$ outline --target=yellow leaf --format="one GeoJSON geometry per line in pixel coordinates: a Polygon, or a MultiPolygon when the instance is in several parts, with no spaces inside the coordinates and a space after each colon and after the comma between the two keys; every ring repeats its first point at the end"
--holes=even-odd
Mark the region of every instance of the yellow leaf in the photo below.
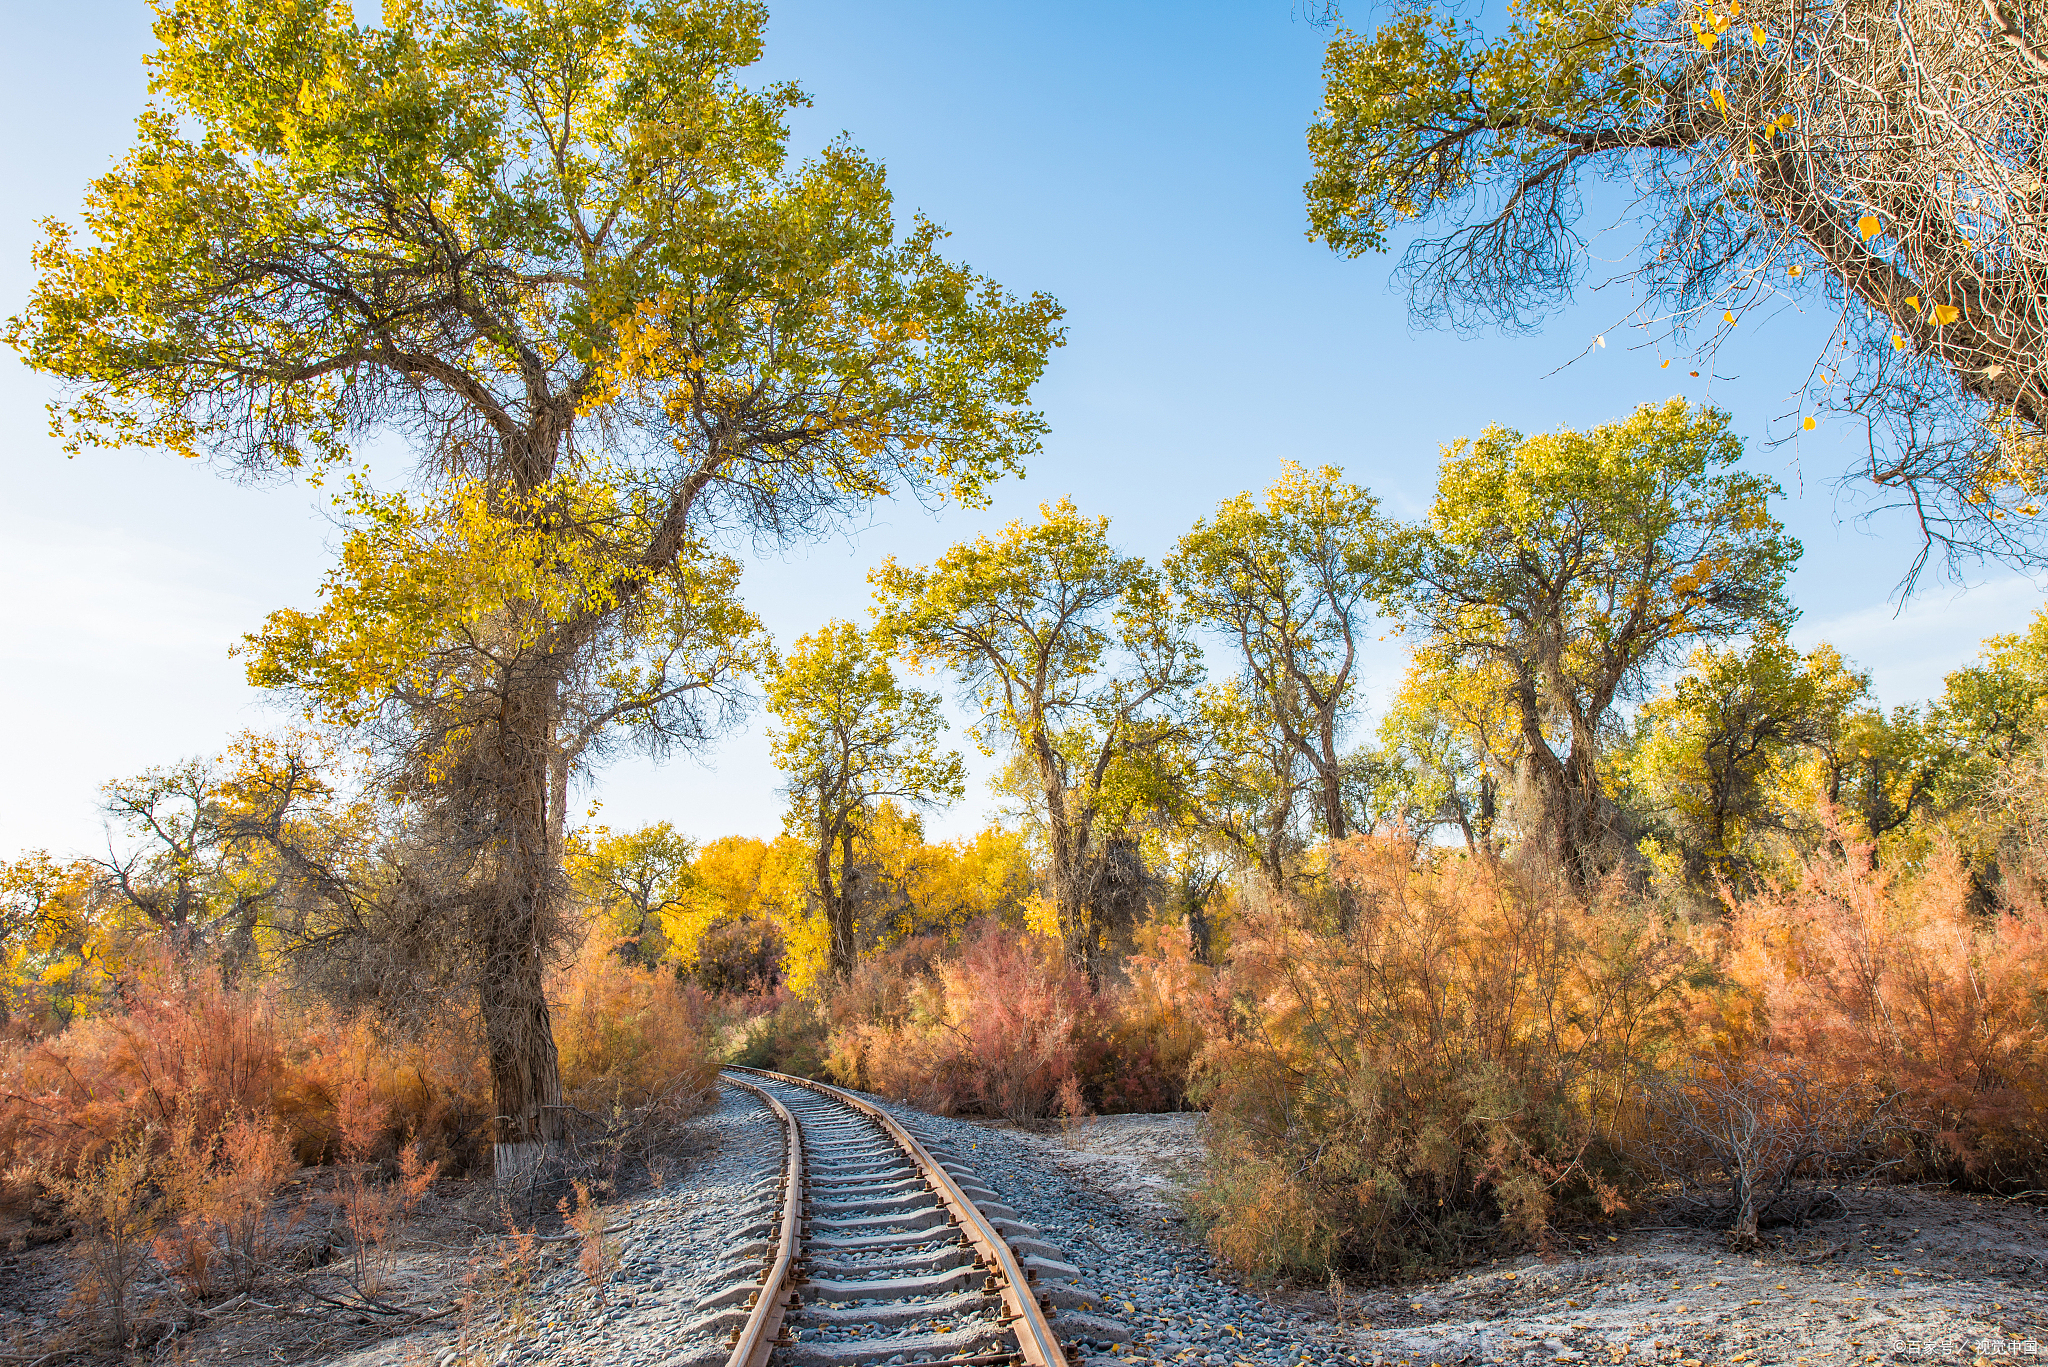
{"type": "Polygon", "coordinates": [[[1881,223],[1876,215],[1865,215],[1858,220],[1857,226],[1862,239],[1867,241],[1881,231],[1881,223]]]}
{"type": "Polygon", "coordinates": [[[1904,338],[1897,334],[1893,334],[1891,338],[1892,344],[1896,350],[1903,350],[1906,345],[1904,338]]]}
{"type": "Polygon", "coordinates": [[[1808,415],[1803,420],[1803,429],[1809,431],[1814,430],[1817,424],[1815,417],[1808,415]]]}
{"type": "Polygon", "coordinates": [[[1669,359],[1665,359],[1660,365],[1660,369],[1669,368],[1671,363],[1669,359]]]}
{"type": "Polygon", "coordinates": [[[1725,323],[1732,325],[1736,322],[1735,316],[1731,310],[1724,310],[1723,318],[1725,323]]]}
{"type": "Polygon", "coordinates": [[[1716,34],[1695,23],[1693,27],[1700,45],[1704,50],[1711,51],[1719,40],[1716,34]]]}
{"type": "Polygon", "coordinates": [[[1800,264],[1794,263],[1788,267],[1788,276],[1797,277],[1803,275],[1803,268],[1800,264]]]}
{"type": "Polygon", "coordinates": [[[1920,305],[1919,296],[1907,296],[1906,302],[1918,312],[1920,309],[1920,305]]]}
{"type": "Polygon", "coordinates": [[[1935,306],[1932,312],[1932,319],[1936,326],[1944,326],[1957,320],[1960,315],[1960,310],[1955,306],[1943,304],[1935,306]]]}
{"type": "Polygon", "coordinates": [[[1716,108],[1725,115],[1728,105],[1724,93],[1718,88],[1711,92],[1711,99],[1716,108]]]}
{"type": "Polygon", "coordinates": [[[1761,25],[1752,25],[1751,34],[1754,43],[1759,49],[1767,45],[1767,35],[1761,25]]]}

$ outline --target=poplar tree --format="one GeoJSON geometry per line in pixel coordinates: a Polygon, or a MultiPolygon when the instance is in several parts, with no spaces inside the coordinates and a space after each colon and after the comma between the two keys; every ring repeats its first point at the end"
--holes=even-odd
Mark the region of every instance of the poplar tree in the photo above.
{"type": "Polygon", "coordinates": [[[794,85],[743,86],[737,74],[761,55],[767,11],[746,0],[434,0],[387,7],[383,26],[356,26],[351,6],[318,0],[157,0],[152,100],[126,157],[88,188],[81,228],[48,223],[33,297],[7,334],[31,364],[68,382],[53,419],[71,449],[133,445],[211,460],[242,476],[347,474],[354,529],[321,611],[277,614],[251,647],[254,679],[296,690],[315,714],[377,727],[399,759],[404,790],[443,853],[441,929],[464,946],[489,1051],[504,1162],[525,1163],[565,1131],[543,976],[563,933],[561,853],[568,777],[624,738],[661,748],[696,741],[724,720],[741,676],[762,661],[756,626],[735,598],[738,568],[712,544],[770,544],[817,531],[890,492],[974,501],[1034,451],[1044,424],[1026,403],[1059,329],[1050,298],[1018,299],[940,254],[941,230],[921,217],[899,227],[881,165],[842,139],[802,163],[787,157],[785,117],[806,99],[794,85]],[[397,438],[412,453],[413,487],[398,495],[369,487],[359,457],[369,437],[397,438]]]}
{"type": "Polygon", "coordinates": [[[835,620],[799,640],[768,686],[768,705],[781,724],[770,733],[775,762],[785,773],[790,806],[786,825],[811,851],[813,895],[829,926],[829,971],[838,978],[851,972],[857,959],[855,849],[881,800],[895,798],[920,807],[957,800],[965,790],[961,755],[940,748],[944,725],[936,694],[900,686],[886,657],[854,624],[835,620]]]}

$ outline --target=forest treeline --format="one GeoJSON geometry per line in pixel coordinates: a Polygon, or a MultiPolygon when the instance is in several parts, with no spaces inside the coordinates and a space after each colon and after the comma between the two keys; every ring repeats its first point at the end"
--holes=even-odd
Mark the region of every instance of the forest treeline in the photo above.
{"type": "MultiPolygon", "coordinates": [[[[52,421],[72,452],[129,445],[206,459],[239,477],[329,481],[344,535],[315,607],[275,611],[236,651],[301,724],[107,786],[107,852],[7,864],[0,1141],[17,1198],[59,1204],[102,1251],[150,1238],[168,1267],[234,1259],[273,1177],[292,1161],[386,1162],[407,1191],[441,1171],[543,1182],[574,1155],[647,1146],[701,1104],[724,1057],[812,1072],[941,1108],[1024,1118],[1201,1105],[1224,1152],[1197,1202],[1217,1250],[1258,1272],[1401,1268],[1666,1201],[1708,1212],[1747,1246],[1768,1221],[1811,1213],[1814,1181],[1886,1173],[2020,1192],[2048,1186],[2048,915],[2041,900],[2048,618],[2017,624],[1922,706],[1882,708],[1852,660],[1791,644],[1798,555],[1725,412],[1676,398],[1548,434],[1487,427],[1442,449],[1434,505],[1403,522],[1341,468],[1280,462],[1271,483],[1223,499],[1157,560],[1119,546],[1106,519],[1061,500],[920,564],[879,563],[868,614],[777,643],[743,599],[740,555],[851,528],[882,498],[978,507],[1046,438],[1030,392],[1063,339],[1060,306],[951,261],[932,221],[898,218],[882,164],[843,138],[800,162],[786,148],[795,85],[745,86],[768,16],[744,0],[411,4],[369,27],[334,5],[155,0],[154,106],[73,225],[51,220],[8,343],[62,386],[52,421]],[[618,752],[687,753],[761,703],[789,804],[775,840],[579,824],[578,796],[618,752]],[[931,841],[923,817],[966,796],[946,698],[997,768],[1001,818],[974,838],[931,841]],[[396,487],[373,483],[361,450],[396,437],[412,460],[396,487]]],[[[1992,7],[1981,21],[1851,3],[1816,10],[1527,12],[1490,38],[1419,5],[1332,39],[1308,196],[1312,231],[1345,253],[1414,233],[1403,267],[1422,317],[1527,324],[1581,275],[1578,180],[1609,173],[1646,185],[1640,287],[1668,346],[1707,354],[1750,311],[1789,291],[1841,309],[1794,431],[1848,407],[1887,433],[1867,479],[1913,507],[1919,556],[2038,564],[2042,353],[2038,191],[2009,152],[2045,96],[2034,5],[1992,7]],[[1901,68],[1928,76],[1905,114],[1882,98],[1901,68]]]]}
{"type": "MultiPolygon", "coordinates": [[[[1337,470],[1287,467],[1269,488],[1225,500],[1156,565],[1117,549],[1107,523],[1061,502],[919,566],[881,565],[869,623],[830,622],[771,659],[763,689],[789,807],[782,835],[694,840],[669,825],[568,830],[546,998],[570,1113],[693,1102],[715,1057],[829,1077],[940,1109],[1025,1118],[1202,1105],[1245,1155],[1204,1194],[1219,1248],[1266,1270],[1453,1257],[1462,1240],[1613,1211],[1715,1157],[1673,1158],[1673,1088],[1729,1106],[1767,1103],[1833,1162],[2022,1191],[2042,1175],[2048,1028],[2037,983],[2048,964],[2040,821],[2048,795],[2048,611],[1950,675],[1939,699],[1887,710],[1834,647],[1795,648],[1784,581],[1797,556],[1719,413],[1672,402],[1587,433],[1488,434],[1445,453],[1440,500],[1425,520],[1398,524],[1337,470]],[[915,667],[956,691],[1012,815],[970,839],[927,840],[919,813],[961,797],[963,764],[915,667]],[[1397,652],[1408,672],[1368,727],[1365,663],[1397,652]]],[[[349,1088],[374,1098],[385,1148],[412,1145],[453,1172],[483,1164],[493,1137],[487,1060],[447,1005],[475,956],[416,917],[413,808],[332,734],[302,729],[107,786],[110,854],[62,865],[39,853],[7,865],[13,1142],[62,1166],[93,1153],[92,1131],[51,1119],[136,1106],[136,1001],[157,992],[265,1022],[279,1092],[236,1099],[281,1123],[303,1158],[331,1155],[349,1088]]],[[[150,1124],[184,1113],[159,1094],[150,1124]]]]}

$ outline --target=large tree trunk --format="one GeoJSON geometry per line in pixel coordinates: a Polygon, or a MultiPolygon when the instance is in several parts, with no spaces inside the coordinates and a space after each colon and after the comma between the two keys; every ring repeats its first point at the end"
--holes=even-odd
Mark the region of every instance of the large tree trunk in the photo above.
{"type": "Polygon", "coordinates": [[[514,677],[507,678],[495,736],[496,801],[495,880],[479,906],[478,947],[481,952],[479,1003],[493,1085],[498,1141],[495,1153],[500,1181],[530,1171],[565,1134],[558,1056],[545,991],[545,977],[554,943],[558,854],[552,840],[551,798],[558,683],[551,677],[514,677]]]}
{"type": "Polygon", "coordinates": [[[849,893],[848,883],[853,864],[853,834],[850,827],[842,826],[836,842],[840,851],[840,868],[836,883],[832,872],[833,834],[829,827],[825,829],[816,854],[816,875],[830,933],[829,970],[833,977],[844,980],[853,970],[857,959],[853,899],[849,893]]]}
{"type": "Polygon", "coordinates": [[[1511,690],[1524,745],[1523,764],[1542,810],[1537,814],[1541,824],[1542,843],[1557,865],[1570,879],[1575,863],[1571,849],[1568,784],[1564,768],[1545,735],[1534,681],[1522,676],[1511,690]]]}
{"type": "Polygon", "coordinates": [[[1601,850],[1606,832],[1601,817],[1601,801],[1594,744],[1589,740],[1575,736],[1570,754],[1561,767],[1560,852],[1568,878],[1575,889],[1588,890],[1600,877],[1601,850]]]}
{"type": "Polygon", "coordinates": [[[1093,957],[1089,951],[1092,934],[1090,903],[1086,887],[1087,871],[1086,832],[1074,830],[1061,802],[1056,802],[1051,821],[1051,873],[1056,914],[1067,959],[1075,966],[1088,971],[1093,957]]]}
{"type": "Polygon", "coordinates": [[[1042,730],[1033,736],[1032,750],[1046,806],[1050,851],[1052,897],[1065,955],[1071,964],[1092,974],[1090,907],[1085,882],[1088,872],[1087,823],[1071,812],[1063,773],[1046,734],[1042,730]]]}
{"type": "MultiPolygon", "coordinates": [[[[1316,770],[1317,784],[1324,825],[1334,859],[1336,846],[1348,838],[1350,834],[1342,793],[1341,765],[1336,752],[1334,718],[1327,715],[1319,718],[1319,754],[1311,757],[1316,770]]],[[[1348,935],[1356,921],[1358,900],[1355,889],[1341,879],[1332,879],[1339,932],[1348,935]]]]}

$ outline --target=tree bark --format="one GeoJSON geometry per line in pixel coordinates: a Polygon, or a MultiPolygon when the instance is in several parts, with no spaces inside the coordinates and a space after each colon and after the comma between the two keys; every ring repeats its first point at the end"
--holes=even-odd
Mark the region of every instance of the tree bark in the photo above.
{"type": "Polygon", "coordinates": [[[478,995],[492,1079],[501,1159],[524,1167],[535,1149],[559,1141],[565,1132],[558,1058],[545,991],[545,977],[553,941],[556,853],[551,841],[551,764],[559,707],[557,682],[545,672],[539,677],[507,676],[496,729],[494,762],[496,838],[491,853],[497,878],[482,900],[478,938],[482,961],[478,995]]]}
{"type": "Polygon", "coordinates": [[[831,828],[826,826],[816,856],[816,872],[830,932],[829,969],[834,978],[843,979],[853,972],[857,958],[852,898],[848,890],[849,875],[853,867],[853,832],[849,823],[841,822],[835,841],[831,828]],[[835,842],[840,853],[838,878],[835,882],[832,870],[832,855],[835,842]]]}

